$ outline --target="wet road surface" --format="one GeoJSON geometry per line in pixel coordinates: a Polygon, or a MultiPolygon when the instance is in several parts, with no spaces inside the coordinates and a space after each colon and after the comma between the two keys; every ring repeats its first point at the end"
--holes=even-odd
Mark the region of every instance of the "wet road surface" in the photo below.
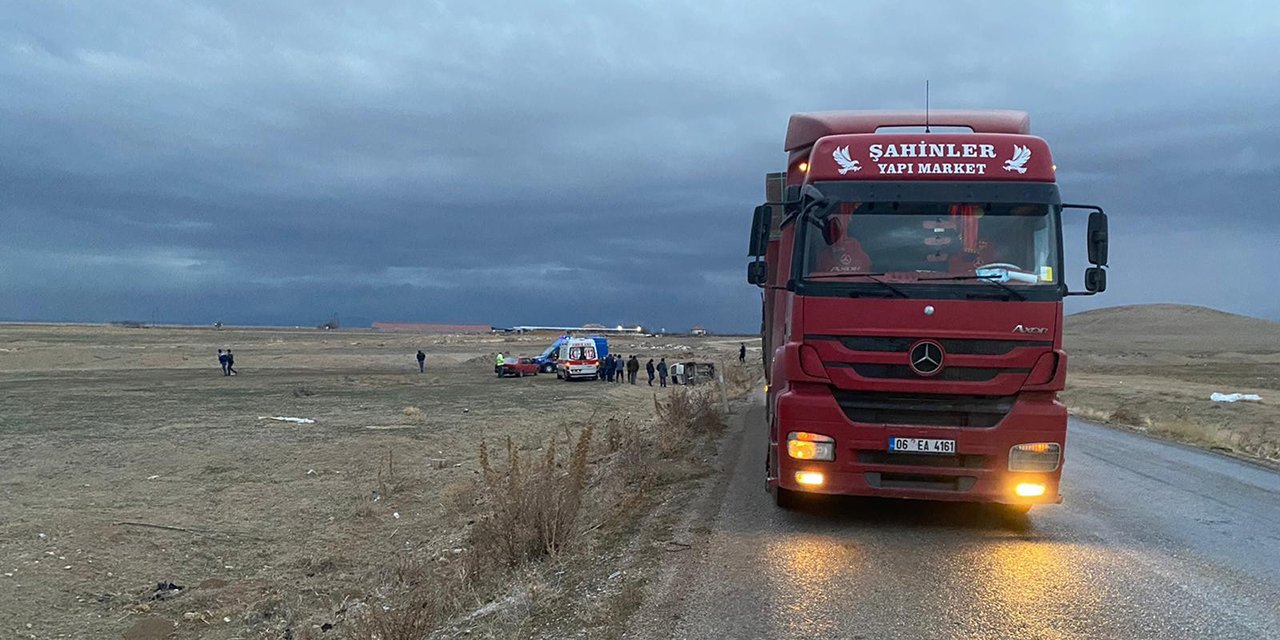
{"type": "Polygon", "coordinates": [[[664,579],[635,618],[629,638],[1280,638],[1280,474],[1229,458],[1073,420],[1069,427],[1062,505],[1038,507],[1026,518],[968,505],[841,499],[798,512],[779,511],[762,488],[763,410],[754,405],[738,417],[743,422],[723,453],[729,467],[709,494],[701,522],[691,521],[690,531],[704,533],[694,549],[671,560],[664,579]]]}

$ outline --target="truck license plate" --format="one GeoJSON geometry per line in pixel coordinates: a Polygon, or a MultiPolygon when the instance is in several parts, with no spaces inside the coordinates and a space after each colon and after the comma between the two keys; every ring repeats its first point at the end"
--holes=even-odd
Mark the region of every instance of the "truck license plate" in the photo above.
{"type": "Polygon", "coordinates": [[[956,453],[955,441],[948,439],[935,439],[891,437],[888,444],[888,451],[893,452],[950,454],[956,453]]]}

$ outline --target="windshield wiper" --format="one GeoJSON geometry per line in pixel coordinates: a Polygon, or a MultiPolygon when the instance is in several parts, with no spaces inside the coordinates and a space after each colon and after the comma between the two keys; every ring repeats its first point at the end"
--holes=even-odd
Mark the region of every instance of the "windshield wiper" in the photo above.
{"type": "MultiPolygon", "coordinates": [[[[889,274],[879,273],[875,274],[843,273],[841,274],[809,274],[809,278],[815,279],[832,278],[867,278],[887,289],[900,298],[909,298],[908,294],[904,291],[883,280],[879,279],[879,276],[889,274]]],[[[858,293],[850,292],[850,297],[858,297],[858,293]]]]}
{"type": "Polygon", "coordinates": [[[1025,301],[1026,297],[1015,289],[1005,284],[990,278],[997,277],[990,275],[983,276],[975,275],[962,275],[960,276],[954,276],[930,278],[921,278],[920,281],[946,281],[975,280],[991,284],[1001,288],[1019,300],[1025,301]]]}
{"type": "Polygon", "coordinates": [[[897,296],[901,298],[909,298],[910,296],[900,289],[877,277],[877,276],[886,275],[882,273],[876,274],[867,274],[850,274],[857,276],[865,277],[891,291],[897,296]]]}

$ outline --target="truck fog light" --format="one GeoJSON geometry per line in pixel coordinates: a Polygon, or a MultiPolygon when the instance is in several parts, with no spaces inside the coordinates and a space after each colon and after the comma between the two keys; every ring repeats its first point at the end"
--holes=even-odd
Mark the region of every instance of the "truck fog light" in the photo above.
{"type": "Polygon", "coordinates": [[[1009,471],[1028,472],[1051,472],[1057,469],[1061,460],[1061,447],[1060,443],[1044,442],[1038,443],[1026,443],[1015,445],[1010,449],[1008,467],[1009,471]]]}
{"type": "Polygon", "coordinates": [[[821,472],[805,471],[799,471],[795,473],[795,479],[798,484],[809,486],[815,486],[822,485],[824,481],[824,476],[821,472]]]}
{"type": "Polygon", "coordinates": [[[833,438],[824,435],[806,432],[790,432],[787,437],[787,452],[792,459],[830,461],[834,460],[835,442],[833,438]]]}
{"type": "Polygon", "coordinates": [[[1039,497],[1044,495],[1046,491],[1045,485],[1040,483],[1020,483],[1015,486],[1015,494],[1020,497],[1039,497]]]}

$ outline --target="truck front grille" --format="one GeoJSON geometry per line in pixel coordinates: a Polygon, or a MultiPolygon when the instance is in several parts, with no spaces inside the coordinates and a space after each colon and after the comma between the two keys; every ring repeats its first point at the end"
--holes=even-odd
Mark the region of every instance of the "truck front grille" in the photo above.
{"type": "MultiPolygon", "coordinates": [[[[968,367],[947,367],[929,379],[943,381],[986,382],[1003,373],[1027,374],[1030,370],[1026,368],[990,368],[968,367]]],[[[917,380],[921,377],[905,365],[855,363],[851,364],[837,363],[823,363],[829,367],[850,367],[861,377],[873,379],[908,379],[917,380]]]]}
{"type": "Polygon", "coordinates": [[[971,428],[990,428],[999,423],[1011,410],[1016,400],[1016,396],[984,396],[929,394],[903,394],[833,389],[833,394],[847,417],[853,422],[871,424],[908,425],[971,428]]]}
{"type": "Polygon", "coordinates": [[[863,450],[857,452],[857,462],[864,464],[928,467],[963,469],[979,469],[984,467],[986,463],[986,455],[949,455],[927,454],[863,450]]]}
{"type": "Polygon", "coordinates": [[[951,476],[941,475],[868,472],[864,475],[869,486],[876,488],[891,488],[959,492],[966,492],[976,484],[976,477],[968,476],[951,476]]]}
{"type": "MultiPolygon", "coordinates": [[[[941,339],[937,340],[950,355],[1005,355],[1018,348],[1026,347],[1051,348],[1053,344],[1052,340],[1010,340],[988,339],[941,339]]],[[[922,337],[889,337],[821,335],[814,334],[805,336],[806,341],[828,340],[840,342],[845,348],[852,351],[884,353],[888,352],[905,353],[922,337]]]]}

